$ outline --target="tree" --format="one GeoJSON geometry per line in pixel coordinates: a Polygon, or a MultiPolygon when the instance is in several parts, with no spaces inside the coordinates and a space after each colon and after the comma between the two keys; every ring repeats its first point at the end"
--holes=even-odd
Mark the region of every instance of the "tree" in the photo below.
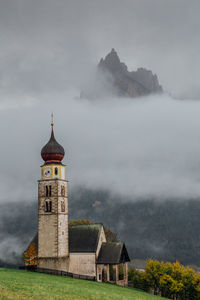
{"type": "Polygon", "coordinates": [[[184,266],[182,265],[177,261],[176,262],[172,264],[172,274],[171,274],[173,279],[179,281],[181,281],[182,280],[182,276],[184,271],[184,266]]]}
{"type": "Polygon", "coordinates": [[[82,219],[78,220],[80,219],[76,219],[71,221],[70,220],[69,225],[82,225],[87,224],[85,225],[91,224],[95,224],[91,221],[86,219],[82,219]]]}
{"type": "Polygon", "coordinates": [[[110,229],[106,227],[104,227],[105,233],[106,238],[107,242],[117,242],[119,241],[115,232],[114,232],[110,229]]]}
{"type": "Polygon", "coordinates": [[[158,262],[160,261],[149,259],[146,264],[145,271],[145,278],[148,283],[153,290],[155,296],[156,295],[159,293],[160,289],[160,278],[164,273],[163,267],[163,263],[158,262]]]}
{"type": "Polygon", "coordinates": [[[183,273],[182,275],[183,291],[182,298],[187,299],[200,299],[200,275],[196,273],[195,272],[193,269],[189,268],[185,268],[183,273]]]}
{"type": "Polygon", "coordinates": [[[172,282],[170,290],[171,291],[172,299],[181,299],[181,296],[183,288],[183,283],[176,280],[172,279],[172,282]]]}
{"type": "Polygon", "coordinates": [[[172,287],[174,283],[174,281],[171,276],[167,274],[163,274],[160,278],[159,287],[160,285],[161,295],[164,297],[169,297],[170,299],[172,292],[172,287]]]}
{"type": "Polygon", "coordinates": [[[177,261],[174,263],[167,262],[165,263],[150,259],[146,262],[145,272],[140,272],[134,269],[129,270],[129,280],[133,283],[134,287],[142,289],[146,288],[146,291],[150,291],[153,290],[154,294],[159,294],[162,296],[176,300],[200,300],[200,274],[196,273],[193,269],[186,267],[182,265],[177,261]]]}
{"type": "Polygon", "coordinates": [[[26,251],[24,251],[24,263],[28,266],[36,266],[38,263],[38,254],[36,246],[37,245],[33,242],[32,241],[26,251]]]}
{"type": "Polygon", "coordinates": [[[137,288],[143,290],[147,292],[149,291],[150,287],[147,281],[146,280],[145,276],[145,272],[134,269],[136,268],[132,268],[128,270],[128,280],[132,283],[134,288],[137,288]]]}

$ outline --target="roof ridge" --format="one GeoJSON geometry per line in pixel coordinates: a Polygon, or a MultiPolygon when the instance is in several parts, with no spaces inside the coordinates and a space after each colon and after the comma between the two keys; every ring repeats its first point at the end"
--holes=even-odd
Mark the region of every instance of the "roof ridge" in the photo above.
{"type": "Polygon", "coordinates": [[[120,241],[114,242],[110,242],[112,241],[108,242],[110,241],[106,242],[101,243],[104,244],[102,243],[106,244],[104,243],[109,244],[121,244],[123,247],[124,243],[120,241]]]}
{"type": "Polygon", "coordinates": [[[91,224],[69,224],[69,226],[95,226],[99,225],[103,226],[103,224],[101,223],[95,223],[91,224]]]}

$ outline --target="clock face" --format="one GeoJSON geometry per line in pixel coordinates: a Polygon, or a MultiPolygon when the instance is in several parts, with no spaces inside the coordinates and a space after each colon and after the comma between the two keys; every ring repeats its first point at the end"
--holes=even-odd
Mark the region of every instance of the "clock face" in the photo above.
{"type": "Polygon", "coordinates": [[[50,167],[46,167],[44,170],[44,176],[48,178],[49,177],[51,176],[52,172],[50,167]]]}

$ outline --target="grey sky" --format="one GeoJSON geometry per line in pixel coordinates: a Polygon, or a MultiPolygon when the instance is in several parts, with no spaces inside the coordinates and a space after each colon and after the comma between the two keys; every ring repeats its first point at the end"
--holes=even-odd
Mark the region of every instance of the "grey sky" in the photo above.
{"type": "Polygon", "coordinates": [[[132,69],[142,66],[151,69],[158,74],[161,83],[167,91],[177,96],[199,95],[200,46],[200,21],[199,16],[200,4],[199,0],[127,0],[123,1],[119,0],[86,0],[82,1],[72,0],[39,0],[24,0],[6,1],[0,0],[0,39],[1,43],[0,58],[0,88],[5,92],[12,90],[16,92],[36,93],[47,92],[51,89],[63,89],[70,85],[80,86],[92,66],[113,47],[117,50],[122,60],[132,69]]]}
{"type": "Polygon", "coordinates": [[[1,201],[25,198],[32,199],[37,197],[37,186],[36,182],[40,175],[40,150],[49,137],[49,121],[51,109],[55,112],[56,125],[55,129],[57,138],[65,147],[67,155],[65,162],[69,165],[69,177],[71,186],[78,184],[84,184],[90,187],[102,187],[109,188],[118,193],[124,193],[135,196],[155,195],[159,197],[165,195],[184,197],[200,195],[199,177],[200,151],[199,115],[200,105],[198,101],[176,101],[167,96],[159,97],[150,97],[145,100],[109,99],[100,103],[92,103],[77,99],[81,88],[91,75],[92,69],[103,55],[104,57],[113,46],[121,58],[132,70],[142,66],[152,70],[157,74],[165,90],[177,97],[188,97],[199,96],[200,44],[199,26],[200,22],[199,16],[200,2],[181,0],[154,0],[122,1],[116,0],[52,1],[0,0],[0,86],[1,164],[0,185],[1,201]]]}

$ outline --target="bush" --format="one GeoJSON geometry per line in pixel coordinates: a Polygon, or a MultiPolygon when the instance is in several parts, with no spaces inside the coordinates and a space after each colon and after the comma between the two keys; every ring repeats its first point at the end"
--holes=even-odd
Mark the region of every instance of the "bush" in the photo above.
{"type": "Polygon", "coordinates": [[[129,268],[128,275],[128,279],[133,285],[133,287],[143,290],[148,292],[150,288],[146,280],[144,274],[145,276],[144,272],[136,270],[135,268],[131,268],[130,270],[129,268]]]}
{"type": "Polygon", "coordinates": [[[147,291],[152,292],[156,295],[156,294],[176,300],[200,300],[200,274],[196,273],[193,269],[185,267],[178,262],[172,263],[166,262],[168,263],[161,262],[151,259],[147,261],[146,266],[144,272],[139,271],[135,269],[129,269],[129,279],[136,289],[137,288],[147,291]]]}

